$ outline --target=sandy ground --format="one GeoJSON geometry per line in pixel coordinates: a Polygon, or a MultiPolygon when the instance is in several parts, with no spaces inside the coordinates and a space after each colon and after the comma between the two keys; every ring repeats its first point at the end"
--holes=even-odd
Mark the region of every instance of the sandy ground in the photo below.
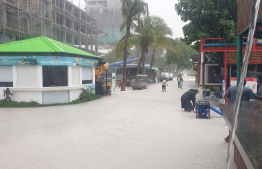
{"type": "MultiPolygon", "coordinates": [[[[211,114],[211,119],[195,119],[195,113],[184,112],[181,108],[180,98],[183,93],[191,88],[195,88],[193,77],[184,77],[184,88],[182,90],[177,87],[177,81],[168,81],[169,85],[166,92],[161,92],[161,83],[149,85],[149,88],[144,90],[133,90],[127,87],[125,92],[121,92],[119,87],[116,88],[116,94],[111,96],[106,96],[101,99],[83,104],[64,106],[40,108],[0,108],[0,168],[3,169],[212,169],[220,169],[225,168],[227,148],[228,144],[223,139],[227,136],[228,132],[224,118],[212,111],[211,114]]],[[[197,100],[202,99],[198,93],[197,100]]]]}

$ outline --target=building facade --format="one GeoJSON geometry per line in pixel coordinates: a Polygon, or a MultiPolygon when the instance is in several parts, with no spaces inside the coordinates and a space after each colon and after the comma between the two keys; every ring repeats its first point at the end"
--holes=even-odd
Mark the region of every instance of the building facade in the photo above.
{"type": "Polygon", "coordinates": [[[112,50],[116,45],[119,41],[121,39],[125,36],[125,31],[120,31],[121,24],[123,23],[123,20],[121,8],[121,1],[119,0],[86,0],[86,9],[89,15],[96,19],[100,24],[100,27],[103,32],[104,33],[99,34],[98,37],[99,42],[102,42],[99,45],[99,51],[102,53],[106,53],[112,50]]]}
{"type": "Polygon", "coordinates": [[[94,54],[98,56],[98,34],[103,32],[100,30],[98,22],[93,18],[84,10],[80,8],[75,5],[70,1],[66,0],[0,0],[0,28],[1,44],[36,37],[41,36],[45,36],[56,40],[61,42],[78,48],[94,54]]]}

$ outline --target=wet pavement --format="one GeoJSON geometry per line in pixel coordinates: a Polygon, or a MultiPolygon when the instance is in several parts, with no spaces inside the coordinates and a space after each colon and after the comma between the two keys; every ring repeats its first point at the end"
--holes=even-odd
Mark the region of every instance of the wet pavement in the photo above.
{"type": "MultiPolygon", "coordinates": [[[[136,90],[126,87],[126,91],[121,92],[120,88],[116,87],[116,94],[111,96],[106,96],[101,99],[86,103],[75,105],[38,108],[0,108],[0,169],[101,169],[211,169],[218,169],[225,168],[226,163],[227,145],[223,139],[228,135],[228,131],[224,118],[212,111],[211,114],[211,119],[196,119],[195,113],[184,112],[181,108],[180,98],[183,93],[191,88],[196,88],[194,82],[194,77],[184,77],[184,87],[182,90],[177,87],[177,81],[168,81],[167,92],[162,92],[161,87],[161,83],[155,84],[150,84],[148,89],[142,90],[136,90]]],[[[202,99],[198,93],[197,100],[202,99]]]]}

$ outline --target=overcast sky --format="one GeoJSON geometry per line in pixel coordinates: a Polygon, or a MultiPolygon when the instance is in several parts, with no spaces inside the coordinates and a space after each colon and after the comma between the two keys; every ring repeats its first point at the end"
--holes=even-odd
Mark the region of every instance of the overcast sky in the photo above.
{"type": "Polygon", "coordinates": [[[177,14],[174,7],[177,2],[178,4],[178,0],[145,0],[145,2],[148,2],[149,8],[149,14],[152,15],[156,15],[160,17],[165,20],[165,21],[172,30],[173,32],[173,38],[184,37],[183,33],[182,28],[185,24],[186,23],[182,22],[180,18],[177,14]]]}

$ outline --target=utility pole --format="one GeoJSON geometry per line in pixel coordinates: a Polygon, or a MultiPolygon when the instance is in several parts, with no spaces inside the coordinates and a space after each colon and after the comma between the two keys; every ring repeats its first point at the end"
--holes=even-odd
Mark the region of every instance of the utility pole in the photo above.
{"type": "Polygon", "coordinates": [[[3,43],[5,43],[5,27],[6,21],[5,23],[6,17],[5,4],[6,3],[5,0],[3,2],[3,9],[2,18],[3,32],[3,43]]]}
{"type": "Polygon", "coordinates": [[[20,10],[19,12],[20,8],[19,10],[20,6],[19,1],[17,1],[18,5],[18,26],[19,38],[20,41],[20,18],[19,20],[20,16],[20,10]]]}
{"type": "Polygon", "coordinates": [[[32,38],[32,0],[30,0],[29,3],[30,17],[30,38],[32,38]]]}

